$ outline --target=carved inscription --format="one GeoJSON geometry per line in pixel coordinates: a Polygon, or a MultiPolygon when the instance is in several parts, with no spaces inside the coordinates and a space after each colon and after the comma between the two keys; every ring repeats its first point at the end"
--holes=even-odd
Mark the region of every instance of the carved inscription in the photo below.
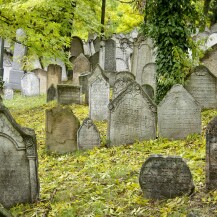
{"type": "Polygon", "coordinates": [[[179,157],[164,157],[160,155],[153,155],[148,158],[143,165],[140,172],[139,181],[142,190],[146,198],[156,199],[173,198],[185,194],[189,194],[193,192],[194,188],[191,172],[185,162],[179,157]]]}
{"type": "Polygon", "coordinates": [[[89,93],[90,107],[90,117],[91,119],[100,121],[101,120],[107,120],[108,116],[108,107],[107,107],[109,103],[109,84],[102,77],[98,76],[96,80],[92,83],[90,85],[90,90],[89,88],[90,94],[89,93]]]}

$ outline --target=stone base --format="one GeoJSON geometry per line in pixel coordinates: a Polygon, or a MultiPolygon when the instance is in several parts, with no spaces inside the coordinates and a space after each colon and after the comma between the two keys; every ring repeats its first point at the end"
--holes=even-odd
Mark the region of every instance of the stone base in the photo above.
{"type": "Polygon", "coordinates": [[[19,70],[11,69],[9,73],[9,84],[8,82],[7,87],[9,87],[16,90],[21,90],[21,79],[24,74],[24,71],[19,70]]]}

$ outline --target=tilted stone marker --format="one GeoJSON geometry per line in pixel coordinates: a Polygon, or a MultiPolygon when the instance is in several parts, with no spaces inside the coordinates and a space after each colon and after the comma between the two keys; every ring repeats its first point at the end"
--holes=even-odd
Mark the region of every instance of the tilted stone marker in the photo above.
{"type": "Polygon", "coordinates": [[[86,118],[83,122],[80,128],[79,128],[77,137],[78,139],[78,149],[91,149],[95,147],[100,146],[100,134],[96,126],[93,121],[89,118],[86,118]]]}
{"type": "Polygon", "coordinates": [[[57,90],[54,86],[53,84],[48,88],[47,93],[47,102],[49,102],[55,100],[57,96],[57,90]]]}
{"type": "Polygon", "coordinates": [[[40,93],[40,88],[39,79],[33,72],[29,72],[24,74],[21,80],[21,85],[22,95],[27,96],[38,96],[40,93]]]}
{"type": "Polygon", "coordinates": [[[190,134],[196,133],[201,134],[201,108],[199,104],[187,91],[182,85],[177,85],[173,86],[160,103],[158,107],[158,116],[159,136],[164,137],[170,139],[183,139],[190,134]]]}
{"type": "Polygon", "coordinates": [[[69,107],[61,108],[63,107],[58,106],[46,111],[46,145],[48,152],[53,152],[61,154],[74,151],[77,150],[77,132],[80,126],[79,120],[77,118],[73,113],[69,107]]]}
{"type": "Polygon", "coordinates": [[[4,90],[4,99],[7,100],[12,100],[14,95],[14,93],[13,89],[7,88],[5,89],[4,90]]]}
{"type": "Polygon", "coordinates": [[[144,91],[145,92],[146,92],[149,97],[150,97],[153,101],[155,97],[155,93],[154,90],[152,86],[148,84],[145,84],[141,86],[144,91]]]}
{"type": "Polygon", "coordinates": [[[62,70],[60,66],[59,65],[51,64],[50,64],[47,69],[47,89],[51,87],[52,83],[56,89],[57,87],[57,83],[58,85],[61,81],[62,74],[62,70]]]}
{"type": "Polygon", "coordinates": [[[96,52],[96,53],[92,55],[89,59],[91,65],[91,69],[94,69],[97,65],[98,63],[99,65],[99,52],[96,52]]]}
{"type": "Polygon", "coordinates": [[[186,164],[181,157],[167,156],[167,157],[160,155],[151,155],[144,163],[142,166],[139,177],[139,182],[145,198],[154,199],[164,199],[173,198],[178,196],[189,195],[194,192],[194,186],[191,173],[189,168],[186,164]]]}
{"type": "Polygon", "coordinates": [[[59,84],[58,86],[57,84],[57,89],[58,103],[61,104],[66,105],[74,103],[77,104],[81,104],[81,88],[80,86],[76,86],[65,84],[59,84]]]}
{"type": "Polygon", "coordinates": [[[79,37],[75,36],[75,38],[74,36],[71,42],[71,46],[70,50],[71,54],[72,57],[76,57],[80,55],[78,54],[84,53],[83,44],[83,43],[81,39],[79,37]]]}
{"type": "Polygon", "coordinates": [[[211,120],[207,126],[206,131],[206,188],[209,190],[213,190],[217,189],[217,116],[211,120]]]}
{"type": "Polygon", "coordinates": [[[127,86],[125,90],[112,101],[109,105],[108,134],[108,140],[110,146],[115,146],[123,144],[132,144],[137,140],[141,141],[145,140],[154,139],[156,138],[156,114],[157,110],[156,106],[146,93],[142,89],[140,85],[136,82],[132,82],[127,86]]]}
{"type": "Polygon", "coordinates": [[[105,59],[104,66],[104,70],[111,71],[116,71],[116,42],[114,40],[110,39],[109,39],[105,41],[105,52],[104,56],[105,54],[104,61],[105,59]]]}
{"type": "Polygon", "coordinates": [[[47,71],[46,71],[42,69],[37,69],[35,70],[34,71],[35,75],[39,78],[40,86],[39,84],[40,88],[40,94],[45,94],[47,91],[47,71]]]}
{"type": "Polygon", "coordinates": [[[91,74],[90,72],[83,72],[85,73],[81,73],[81,75],[79,77],[79,85],[80,85],[82,90],[82,94],[86,95],[85,96],[84,103],[87,104],[89,103],[89,87],[88,80],[91,74]]]}
{"type": "Polygon", "coordinates": [[[194,71],[187,80],[186,83],[185,87],[188,92],[199,102],[203,109],[204,108],[216,108],[217,106],[217,86],[216,88],[217,81],[216,77],[204,66],[197,66],[194,71]]]}
{"type": "Polygon", "coordinates": [[[17,124],[11,115],[6,107],[0,102],[0,160],[1,164],[0,173],[0,202],[4,207],[9,208],[19,203],[31,203],[36,201],[38,197],[39,193],[39,184],[37,171],[38,167],[37,162],[36,136],[34,130],[28,128],[24,128],[17,124]]]}
{"type": "Polygon", "coordinates": [[[89,60],[84,56],[85,55],[81,53],[75,60],[74,62],[73,73],[73,85],[79,85],[79,76],[82,74],[80,73],[86,72],[90,72],[91,70],[91,66],[89,60]]]}
{"type": "Polygon", "coordinates": [[[108,107],[107,107],[109,103],[109,95],[110,93],[109,84],[100,66],[98,64],[97,66],[92,74],[89,79],[89,104],[90,112],[89,117],[93,120],[101,121],[103,120],[107,120],[108,116],[108,107]]]}

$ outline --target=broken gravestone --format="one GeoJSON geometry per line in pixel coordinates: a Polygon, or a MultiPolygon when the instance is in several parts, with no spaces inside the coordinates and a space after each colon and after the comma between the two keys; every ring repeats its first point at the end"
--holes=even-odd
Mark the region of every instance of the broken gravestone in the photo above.
{"type": "Polygon", "coordinates": [[[164,199],[173,198],[178,196],[189,195],[194,192],[194,186],[191,173],[189,168],[186,164],[181,157],[167,156],[167,157],[160,155],[151,155],[144,163],[142,166],[139,177],[139,182],[145,198],[154,199],[164,199]]]}

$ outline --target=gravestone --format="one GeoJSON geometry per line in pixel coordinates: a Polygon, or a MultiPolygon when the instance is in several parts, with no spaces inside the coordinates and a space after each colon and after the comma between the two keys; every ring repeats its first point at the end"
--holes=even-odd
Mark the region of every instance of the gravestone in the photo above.
{"type": "Polygon", "coordinates": [[[14,95],[14,93],[13,89],[7,88],[5,89],[4,90],[4,99],[7,100],[12,100],[14,95]]]}
{"type": "Polygon", "coordinates": [[[184,139],[190,134],[196,133],[201,134],[201,108],[199,104],[187,91],[182,85],[177,85],[173,86],[160,103],[158,107],[158,129],[160,137],[164,137],[170,139],[184,139]]]}
{"type": "Polygon", "coordinates": [[[87,104],[89,103],[89,87],[88,80],[91,74],[90,72],[83,72],[85,73],[81,73],[81,75],[79,77],[79,85],[80,85],[82,90],[82,94],[86,95],[85,96],[84,103],[87,104]]]}
{"type": "Polygon", "coordinates": [[[91,65],[91,69],[94,69],[97,65],[98,63],[99,65],[99,52],[96,52],[96,53],[92,55],[89,59],[91,65]]]}
{"type": "Polygon", "coordinates": [[[129,72],[125,71],[124,72],[120,72],[116,74],[116,81],[114,82],[113,91],[112,99],[116,98],[129,84],[135,80],[135,78],[133,74],[129,72]]]}
{"type": "Polygon", "coordinates": [[[79,120],[77,118],[73,113],[69,107],[67,107],[63,108],[59,106],[48,110],[46,110],[46,143],[47,151],[50,152],[54,152],[59,154],[63,154],[69,152],[71,152],[77,150],[77,132],[80,126],[79,120]]]}
{"type": "Polygon", "coordinates": [[[3,81],[6,83],[3,85],[8,86],[9,81],[9,77],[10,71],[12,68],[12,59],[11,55],[7,54],[4,53],[3,60],[3,66],[4,70],[3,77],[3,81]]]}
{"type": "Polygon", "coordinates": [[[217,188],[217,116],[211,120],[207,126],[206,131],[206,188],[209,190],[216,190],[217,188]]]}
{"type": "Polygon", "coordinates": [[[206,43],[206,49],[210,48],[211,47],[216,44],[217,44],[217,33],[211,33],[213,34],[209,35],[206,43]]]}
{"type": "Polygon", "coordinates": [[[116,71],[116,44],[114,40],[110,39],[109,39],[105,41],[105,57],[104,68],[102,69],[109,71],[116,71]]]}
{"type": "Polygon", "coordinates": [[[77,104],[81,104],[81,87],[79,86],[75,86],[67,84],[60,84],[58,85],[57,86],[57,90],[58,102],[59,104],[68,105],[73,103],[77,104]]]}
{"type": "Polygon", "coordinates": [[[212,33],[216,33],[217,31],[217,23],[215,23],[215,24],[211,26],[211,31],[212,33]]]}
{"type": "Polygon", "coordinates": [[[39,78],[40,88],[40,94],[46,94],[47,92],[47,71],[46,71],[42,69],[37,69],[35,70],[34,71],[35,75],[39,78]]]}
{"type": "Polygon", "coordinates": [[[54,87],[57,88],[57,83],[58,85],[61,81],[61,76],[62,72],[61,74],[62,70],[61,67],[58,65],[50,64],[47,69],[47,88],[51,87],[52,83],[54,87]]]}
{"type": "Polygon", "coordinates": [[[136,76],[136,80],[139,84],[143,84],[141,78],[142,78],[142,74],[144,70],[144,67],[149,63],[154,63],[155,61],[155,52],[154,45],[151,39],[145,39],[144,37],[140,36],[136,42],[135,41],[134,48],[132,62],[132,73],[136,76]]]}
{"type": "Polygon", "coordinates": [[[75,60],[74,62],[73,73],[73,85],[79,85],[79,77],[81,73],[86,72],[90,72],[91,70],[91,68],[89,60],[81,53],[75,60]]]}
{"type": "Polygon", "coordinates": [[[83,122],[80,128],[79,128],[77,137],[78,139],[78,149],[91,149],[95,147],[99,147],[100,145],[100,134],[96,126],[90,118],[86,118],[83,122]]]}
{"type": "Polygon", "coordinates": [[[48,88],[47,93],[47,102],[49,102],[55,100],[57,96],[57,90],[54,86],[53,84],[48,88]]]}
{"type": "Polygon", "coordinates": [[[197,66],[194,70],[194,71],[189,77],[186,82],[185,88],[200,104],[203,108],[217,108],[217,92],[216,83],[217,81],[215,76],[204,66],[197,66]]]}
{"type": "Polygon", "coordinates": [[[146,93],[142,89],[140,85],[136,82],[131,82],[126,88],[126,89],[111,102],[108,107],[109,108],[108,131],[108,140],[110,146],[115,146],[123,144],[131,144],[138,140],[140,141],[152,139],[156,139],[156,129],[157,123],[156,114],[157,110],[156,106],[146,93]]]}
{"type": "Polygon", "coordinates": [[[95,50],[95,52],[99,52],[100,48],[100,38],[98,37],[96,37],[93,42],[95,50]]]}
{"type": "Polygon", "coordinates": [[[100,66],[98,64],[94,71],[90,77],[88,81],[89,83],[89,107],[90,113],[89,115],[92,120],[102,121],[103,120],[107,120],[108,116],[108,111],[109,97],[110,93],[109,84],[100,66]]]}
{"type": "Polygon", "coordinates": [[[76,36],[74,37],[73,38],[71,42],[70,53],[71,51],[71,57],[76,57],[80,55],[82,53],[84,53],[83,44],[82,40],[78,37],[76,36]]]}
{"type": "Polygon", "coordinates": [[[148,84],[145,84],[141,86],[144,91],[145,92],[146,92],[149,97],[153,100],[154,100],[155,96],[154,90],[152,86],[148,84]]]}
{"type": "Polygon", "coordinates": [[[166,157],[161,155],[151,155],[143,164],[140,172],[139,179],[140,186],[144,194],[145,198],[152,199],[165,199],[174,198],[179,196],[188,195],[192,194],[194,190],[194,186],[191,173],[189,168],[186,164],[181,157],[169,156],[166,157]]]}
{"type": "Polygon", "coordinates": [[[217,60],[216,62],[217,58],[217,44],[211,47],[212,49],[207,51],[204,56],[201,60],[202,64],[207,67],[212,74],[216,77],[217,77],[217,60]]]}
{"type": "Polygon", "coordinates": [[[141,82],[142,86],[143,84],[147,84],[153,87],[155,93],[156,91],[156,64],[154,63],[149,63],[145,65],[142,72],[141,78],[141,82]]]}
{"type": "Polygon", "coordinates": [[[17,124],[6,107],[1,103],[0,106],[0,160],[1,164],[0,175],[0,203],[6,208],[10,208],[15,205],[19,203],[31,203],[35,202],[38,198],[39,193],[38,168],[37,161],[36,136],[34,130],[28,128],[24,128],[17,124]]]}
{"type": "Polygon", "coordinates": [[[33,72],[29,72],[24,74],[21,80],[21,85],[22,95],[27,96],[38,96],[40,93],[39,83],[39,79],[33,72]]]}
{"type": "Polygon", "coordinates": [[[12,68],[9,73],[9,87],[11,88],[20,90],[21,88],[21,79],[24,74],[24,72],[22,68],[22,61],[24,57],[26,54],[26,47],[24,46],[20,43],[18,43],[25,35],[24,31],[22,29],[18,29],[16,32],[16,39],[17,43],[15,43],[14,48],[13,60],[12,64],[12,68]]]}

